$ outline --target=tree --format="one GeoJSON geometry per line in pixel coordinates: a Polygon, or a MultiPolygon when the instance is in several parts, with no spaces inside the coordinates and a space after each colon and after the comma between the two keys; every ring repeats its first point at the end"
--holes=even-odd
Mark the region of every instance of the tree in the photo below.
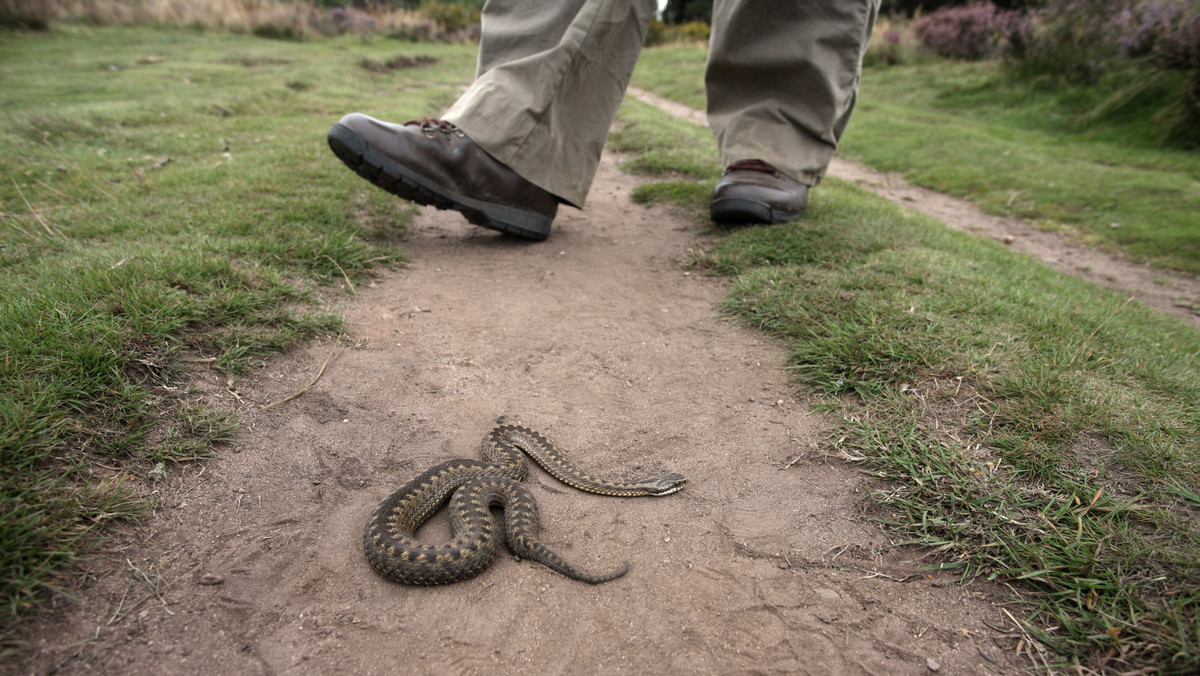
{"type": "Polygon", "coordinates": [[[711,23],[713,0],[669,0],[662,13],[662,22],[669,24],[678,24],[696,21],[711,23]]]}

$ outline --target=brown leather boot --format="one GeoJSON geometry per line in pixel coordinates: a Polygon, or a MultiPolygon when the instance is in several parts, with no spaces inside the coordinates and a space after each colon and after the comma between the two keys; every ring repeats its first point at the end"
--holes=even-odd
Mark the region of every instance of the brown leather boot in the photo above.
{"type": "Polygon", "coordinates": [[[459,211],[473,224],[534,240],[546,240],[559,203],[555,196],[526,180],[489,155],[451,123],[428,118],[399,125],[378,120],[362,114],[352,113],[344,117],[330,129],[328,139],[331,149],[350,168],[377,186],[402,198],[423,205],[459,211]]]}
{"type": "Polygon", "coordinates": [[[809,186],[781,173],[771,165],[761,160],[744,160],[733,163],[727,168],[714,189],[710,206],[711,219],[720,222],[755,223],[783,223],[797,218],[807,205],[809,186]]]}

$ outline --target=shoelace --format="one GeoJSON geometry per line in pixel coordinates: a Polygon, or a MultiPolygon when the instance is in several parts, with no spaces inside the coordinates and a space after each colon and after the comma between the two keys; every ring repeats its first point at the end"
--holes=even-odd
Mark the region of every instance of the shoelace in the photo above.
{"type": "Polygon", "coordinates": [[[448,134],[455,134],[461,138],[465,137],[465,133],[455,125],[446,121],[433,118],[425,117],[420,120],[411,120],[404,123],[404,126],[413,125],[418,125],[421,130],[427,138],[431,139],[435,138],[437,132],[448,134]]]}
{"type": "Polygon", "coordinates": [[[726,168],[726,172],[736,170],[743,170],[756,171],[764,173],[775,174],[779,171],[770,164],[764,161],[756,159],[750,159],[748,160],[741,160],[731,164],[726,168]]]}

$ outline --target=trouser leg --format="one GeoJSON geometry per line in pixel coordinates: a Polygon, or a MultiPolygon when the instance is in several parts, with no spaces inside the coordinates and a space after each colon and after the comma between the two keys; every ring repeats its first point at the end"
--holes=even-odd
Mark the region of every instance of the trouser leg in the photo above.
{"type": "Polygon", "coordinates": [[[492,68],[552,50],[559,45],[572,22],[585,5],[586,0],[557,0],[553,2],[538,2],[514,0],[491,1],[485,4],[481,19],[482,31],[478,54],[476,78],[480,78],[492,68]]]}
{"type": "Polygon", "coordinates": [[[608,132],[626,88],[656,8],[655,0],[573,0],[548,2],[533,0],[489,0],[484,10],[478,78],[444,117],[462,129],[476,144],[529,181],[573,205],[582,206],[595,173],[608,132]]]}
{"type": "Polygon", "coordinates": [[[726,166],[740,160],[759,159],[772,164],[783,173],[809,185],[816,185],[824,174],[854,106],[861,73],[861,63],[879,7],[879,0],[716,0],[706,77],[708,117],[726,166]]]}

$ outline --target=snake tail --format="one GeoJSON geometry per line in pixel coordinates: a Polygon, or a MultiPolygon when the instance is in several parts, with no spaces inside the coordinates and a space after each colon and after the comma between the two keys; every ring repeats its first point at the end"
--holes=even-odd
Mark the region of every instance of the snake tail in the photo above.
{"type": "Polygon", "coordinates": [[[522,486],[518,485],[513,497],[506,506],[505,515],[507,542],[510,549],[519,558],[531,560],[546,566],[567,577],[592,584],[597,584],[614,580],[624,575],[630,568],[627,560],[620,569],[604,573],[594,573],[582,571],[536,539],[539,532],[537,505],[531,493],[522,486]]]}

